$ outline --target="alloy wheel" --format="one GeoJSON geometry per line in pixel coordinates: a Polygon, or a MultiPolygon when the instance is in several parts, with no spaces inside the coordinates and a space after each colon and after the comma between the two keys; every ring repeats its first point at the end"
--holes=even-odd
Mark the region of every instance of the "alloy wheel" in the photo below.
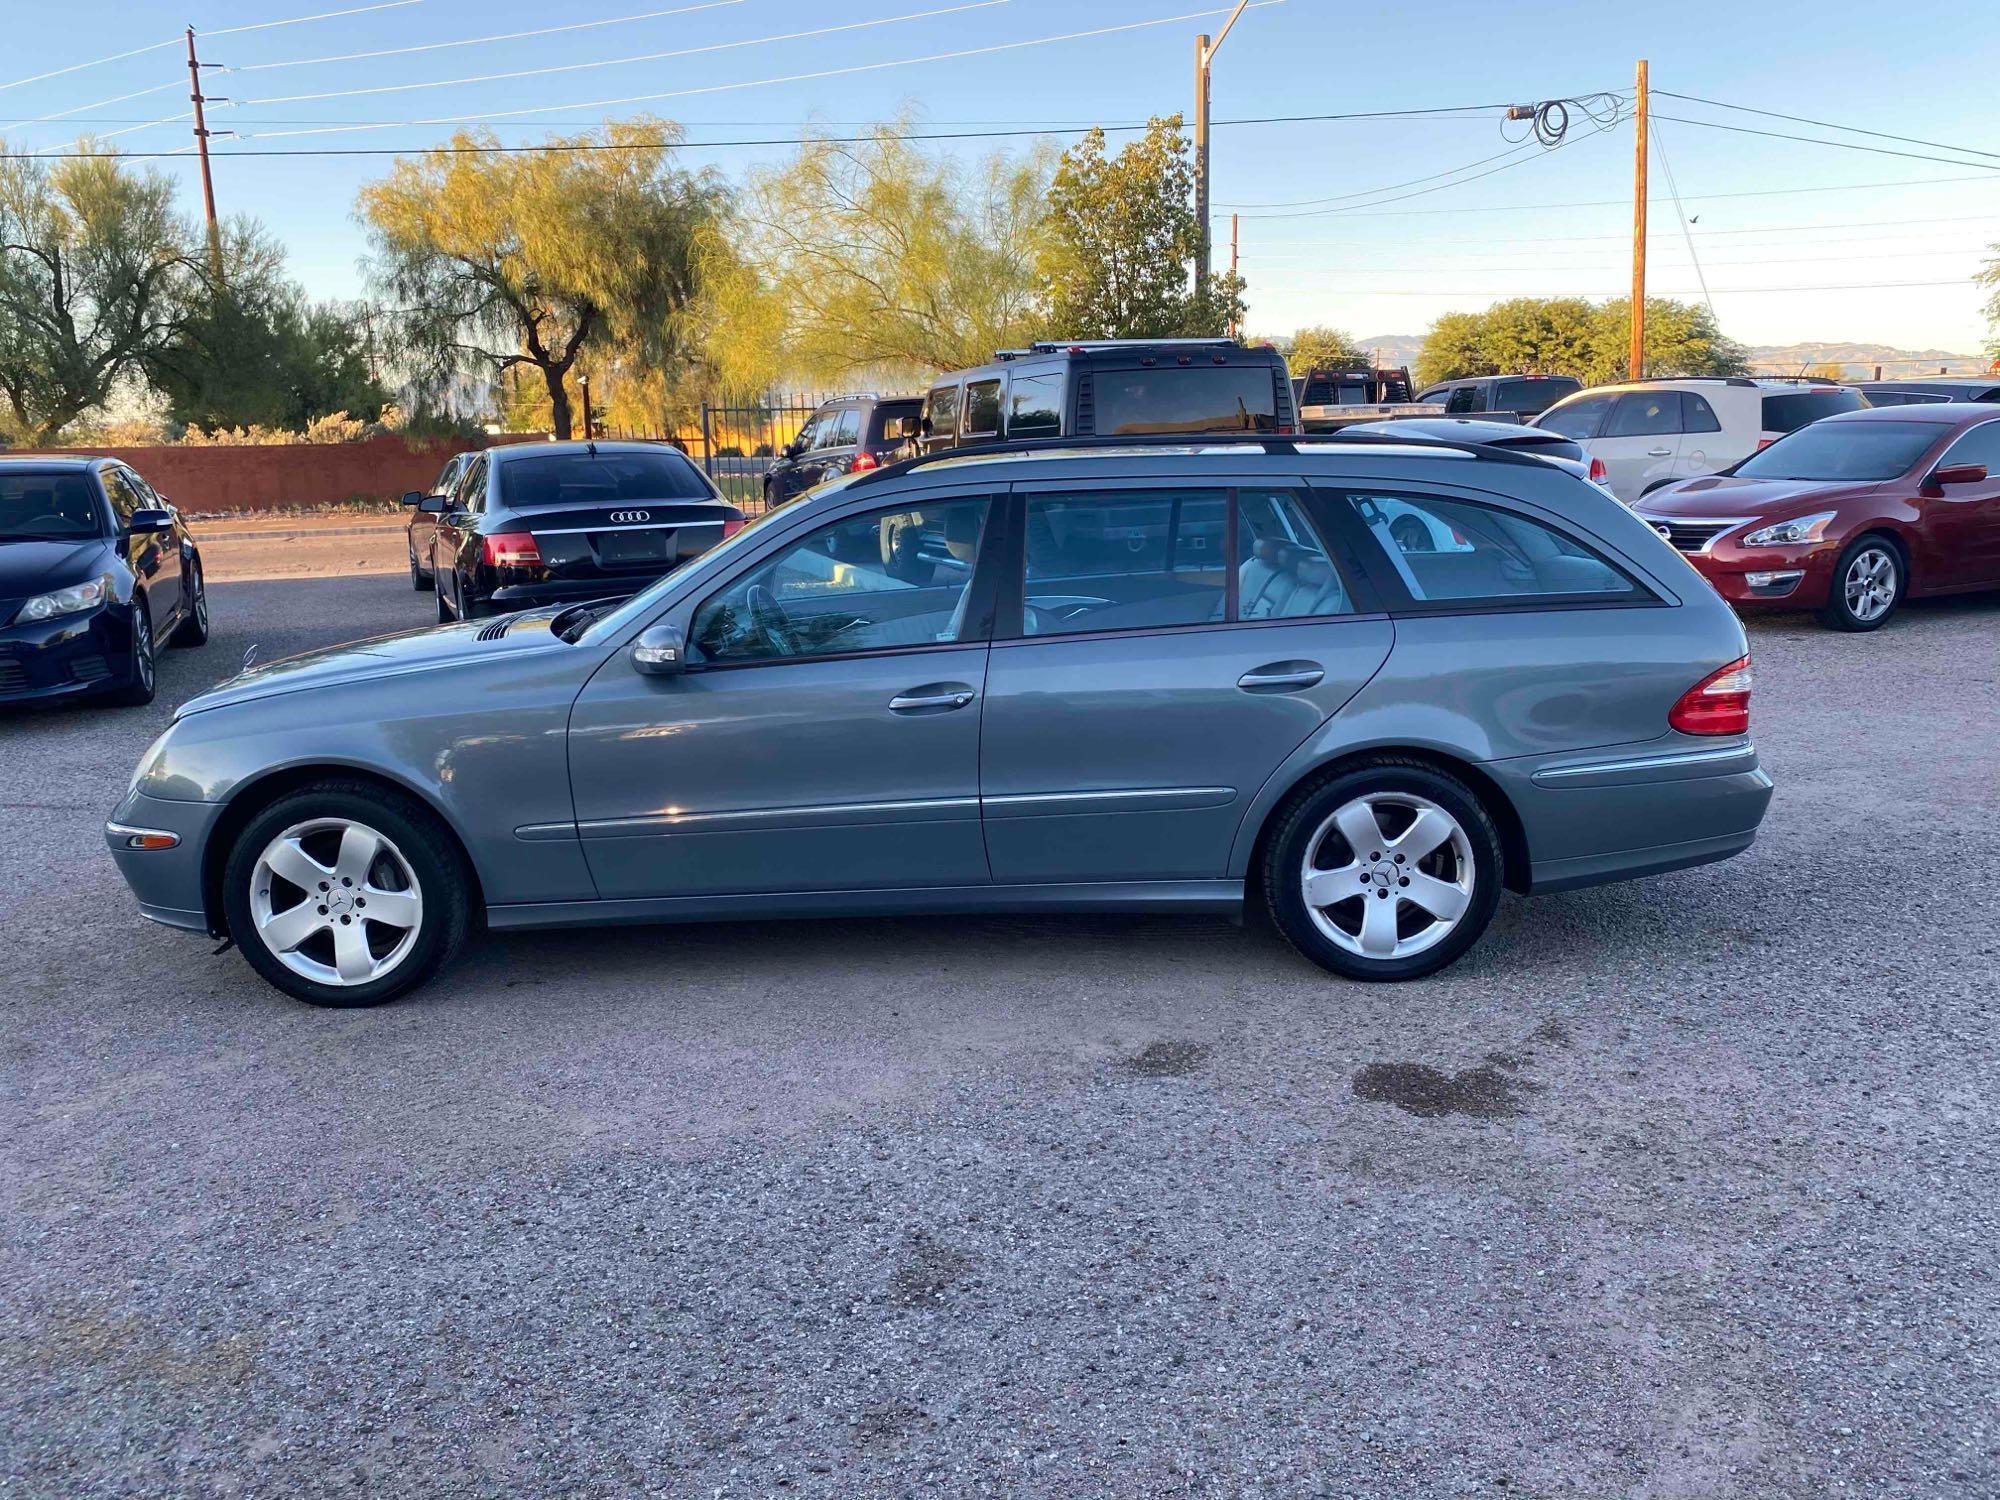
{"type": "Polygon", "coordinates": [[[351,987],[382,979],[406,961],[423,923],[423,895],[410,862],[390,839],[365,824],[331,816],[289,826],[268,843],[251,871],[250,912],[258,938],[278,961],[304,978],[328,986],[351,987]]]}
{"type": "Polygon", "coordinates": [[[1898,562],[1886,546],[1870,545],[1857,552],[1850,561],[1842,580],[1842,590],[1846,606],[1855,619],[1865,623],[1880,619],[1894,605],[1898,584],[1898,562]]]}
{"type": "Polygon", "coordinates": [[[144,599],[137,599],[134,605],[133,628],[133,670],[138,685],[148,693],[154,688],[156,673],[156,663],[147,604],[144,599]]]}
{"type": "Polygon", "coordinates": [[[1370,960],[1404,959],[1423,952],[1447,938],[1470,907],[1477,870],[1469,837],[1455,818],[1438,804],[1410,792],[1367,794],[1346,803],[1325,819],[1307,842],[1301,885],[1309,915],[1320,932],[1344,950],[1370,960]]]}

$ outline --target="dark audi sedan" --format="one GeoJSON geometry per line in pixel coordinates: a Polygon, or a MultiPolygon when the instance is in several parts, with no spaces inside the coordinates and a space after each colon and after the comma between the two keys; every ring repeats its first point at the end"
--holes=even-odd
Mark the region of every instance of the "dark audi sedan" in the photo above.
{"type": "Polygon", "coordinates": [[[101,695],[130,704],[148,703],[155,693],[155,656],[160,642],[198,647],[208,637],[208,610],[199,552],[179,515],[130,468],[110,458],[0,458],[0,702],[101,695]]]}
{"type": "Polygon", "coordinates": [[[604,441],[518,445],[474,455],[452,495],[424,497],[419,508],[438,511],[427,567],[435,579],[439,621],[633,594],[743,527],[744,517],[687,456],[666,445],[604,441]]]}

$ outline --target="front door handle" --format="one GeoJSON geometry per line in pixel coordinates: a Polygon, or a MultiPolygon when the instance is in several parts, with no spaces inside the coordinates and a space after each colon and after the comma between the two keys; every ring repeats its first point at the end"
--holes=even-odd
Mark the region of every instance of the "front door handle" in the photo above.
{"type": "Polygon", "coordinates": [[[1246,691],[1280,692],[1310,688],[1323,680],[1325,673],[1319,663],[1307,661],[1286,661],[1268,664],[1245,673],[1237,679],[1237,685],[1246,691]]]}
{"type": "Polygon", "coordinates": [[[1668,457],[1672,455],[1672,449],[1668,447],[1657,447],[1647,450],[1649,456],[1656,457],[1668,457]]]}
{"type": "Polygon", "coordinates": [[[936,683],[914,688],[892,698],[887,706],[893,712],[911,714],[946,712],[963,708],[974,702],[976,691],[968,685],[960,683],[936,683]]]}

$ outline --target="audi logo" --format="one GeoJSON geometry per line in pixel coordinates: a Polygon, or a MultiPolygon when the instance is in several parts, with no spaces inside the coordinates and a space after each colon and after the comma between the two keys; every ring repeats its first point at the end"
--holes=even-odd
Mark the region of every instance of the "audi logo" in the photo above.
{"type": "Polygon", "coordinates": [[[612,512],[609,518],[613,523],[626,524],[640,523],[650,519],[650,512],[645,510],[623,510],[612,512]]]}

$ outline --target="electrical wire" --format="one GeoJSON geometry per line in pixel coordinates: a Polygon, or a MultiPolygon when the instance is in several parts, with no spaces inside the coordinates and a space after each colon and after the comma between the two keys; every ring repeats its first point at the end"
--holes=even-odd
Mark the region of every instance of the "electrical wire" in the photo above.
{"type": "Polygon", "coordinates": [[[1518,154],[1528,149],[1527,143],[1521,143],[1495,154],[1455,167],[1404,182],[1320,198],[1259,203],[1222,203],[1214,206],[1222,210],[1262,210],[1309,207],[1339,202],[1389,192],[1446,177],[1518,154]]]}
{"type": "Polygon", "coordinates": [[[230,71],[238,73],[368,60],[499,42],[529,39],[562,33],[620,25],[743,4],[746,0],[703,0],[699,3],[630,15],[513,32],[318,57],[288,59],[232,66],[230,71]]]}
{"type": "Polygon", "coordinates": [[[1655,89],[1652,93],[1713,107],[1827,129],[1832,129],[1907,144],[1924,146],[1971,155],[2000,159],[2000,152],[1964,147],[1938,141],[1895,134],[1862,127],[1839,124],[1788,113],[1740,105],[1672,91],[1655,89]]]}
{"type": "Polygon", "coordinates": [[[839,24],[819,28],[662,51],[496,73],[281,96],[269,96],[242,100],[242,106],[306,102],[463,86],[598,69],[606,67],[667,60],[882,27],[1009,4],[1012,0],[966,0],[962,3],[907,14],[839,24]]]}
{"type": "MultiPolygon", "coordinates": [[[[1975,167],[1983,164],[1952,157],[1937,156],[1809,136],[1724,124],[1720,122],[1673,116],[1651,112],[1650,119],[1661,119],[1702,128],[1824,146],[1868,154],[1931,162],[1964,167],[1975,167]]],[[[2000,173],[2000,161],[1984,170],[2000,173]]]]}
{"type": "Polygon", "coordinates": [[[0,85],[1,92],[129,58],[173,46],[180,42],[181,38],[176,37],[163,41],[149,44],[85,62],[74,64],[16,80],[0,85]]]}
{"type": "Polygon", "coordinates": [[[1702,288],[1703,299],[1712,315],[1719,322],[1695,245],[1688,219],[1686,215],[1662,137],[1656,128],[1649,131],[1650,147],[1657,151],[1666,175],[1673,205],[1685,239],[1689,257],[1702,288]]]}
{"type": "Polygon", "coordinates": [[[197,32],[200,37],[213,37],[280,28],[420,4],[424,0],[378,0],[378,3],[270,21],[243,24],[197,32]]]}
{"type": "MultiPolygon", "coordinates": [[[[1499,289],[1370,288],[1356,290],[1353,295],[1375,297],[1384,296],[1491,297],[1515,298],[1526,297],[1617,297],[1627,295],[1627,289],[1589,290],[1566,289],[1550,291],[1513,288],[1499,289]]],[[[1883,282],[1796,286],[1726,287],[1713,289],[1720,294],[1766,295],[1816,292],[1946,287],[1965,288],[1967,284],[1963,277],[1948,280],[1883,282]]],[[[1652,289],[1652,294],[1667,296],[1691,296],[1693,289],[1652,289]]]]}

